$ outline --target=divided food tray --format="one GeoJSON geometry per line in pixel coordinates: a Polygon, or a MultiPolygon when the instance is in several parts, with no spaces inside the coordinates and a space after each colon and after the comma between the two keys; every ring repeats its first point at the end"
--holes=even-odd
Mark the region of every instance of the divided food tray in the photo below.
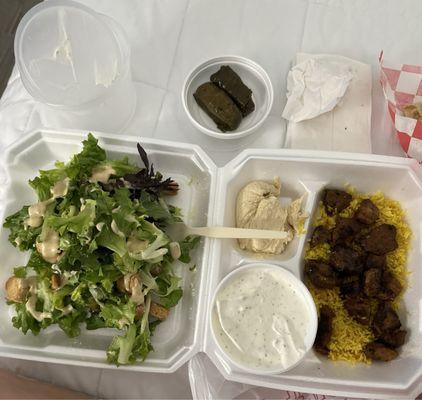
{"type": "MultiPolygon", "coordinates": [[[[235,202],[238,191],[247,183],[256,179],[272,180],[276,176],[280,177],[282,185],[282,200],[294,199],[306,192],[304,207],[310,216],[305,226],[308,233],[295,238],[282,255],[270,257],[254,256],[240,250],[235,240],[204,239],[193,260],[197,267],[194,273],[187,267],[177,263],[176,270],[183,278],[184,295],[181,302],[172,312],[168,320],[159,326],[153,337],[154,350],[144,363],[120,367],[122,369],[156,372],[173,372],[200,351],[205,352],[227,379],[262,386],[308,392],[372,398],[408,398],[422,392],[422,240],[422,171],[414,160],[382,156],[290,150],[246,150],[222,168],[217,168],[207,155],[197,146],[142,138],[94,133],[111,158],[127,155],[137,162],[136,142],[140,141],[150,155],[157,169],[177,180],[182,188],[172,203],[182,208],[186,223],[194,226],[213,225],[235,226],[235,202]],[[371,365],[352,365],[342,362],[333,363],[311,352],[299,366],[281,375],[252,375],[239,370],[222,354],[213,341],[209,326],[210,302],[216,286],[231,270],[247,263],[267,261],[289,270],[302,279],[304,248],[309,235],[312,218],[318,204],[320,191],[324,186],[343,187],[348,183],[361,192],[368,193],[380,190],[388,196],[401,202],[413,233],[412,244],[408,259],[409,285],[404,296],[404,306],[400,316],[409,331],[408,338],[399,358],[389,363],[375,363],[371,365]]],[[[69,340],[59,329],[53,327],[37,336],[20,334],[11,324],[12,308],[0,301],[0,356],[106,368],[116,368],[105,363],[105,351],[113,333],[108,330],[85,332],[78,338],[69,340]]],[[[5,208],[3,217],[36,199],[26,182],[40,170],[51,167],[56,159],[66,160],[81,148],[81,142],[87,135],[79,132],[43,130],[34,132],[10,147],[5,154],[8,182],[3,201],[5,208]]],[[[3,266],[0,270],[0,297],[4,299],[4,283],[14,267],[25,262],[24,256],[7,242],[8,232],[2,228],[0,236],[0,251],[3,266]]]]}

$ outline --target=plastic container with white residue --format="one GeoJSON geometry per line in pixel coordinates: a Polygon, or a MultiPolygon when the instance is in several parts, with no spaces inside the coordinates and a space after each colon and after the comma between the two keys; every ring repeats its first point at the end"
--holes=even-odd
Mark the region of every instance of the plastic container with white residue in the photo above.
{"type": "Polygon", "coordinates": [[[134,114],[136,103],[136,92],[131,78],[130,49],[123,29],[111,18],[98,13],[79,3],[67,0],[51,0],[37,5],[24,15],[17,28],[14,46],[16,61],[24,87],[33,98],[39,102],[39,111],[43,126],[100,130],[118,132],[126,127],[134,114]]]}

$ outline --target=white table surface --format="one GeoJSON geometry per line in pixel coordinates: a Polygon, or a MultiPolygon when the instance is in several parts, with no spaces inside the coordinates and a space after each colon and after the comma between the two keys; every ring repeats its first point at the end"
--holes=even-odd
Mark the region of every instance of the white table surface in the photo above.
{"type": "MultiPolygon", "coordinates": [[[[297,52],[336,53],[373,65],[373,84],[372,145],[374,153],[404,156],[391,125],[379,83],[378,56],[383,49],[385,57],[400,62],[422,64],[422,54],[420,50],[422,2],[417,0],[176,0],[81,0],[80,2],[116,19],[126,29],[132,48],[132,71],[139,99],[136,115],[127,130],[128,134],[200,144],[221,166],[245,147],[280,147],[284,144],[285,125],[280,115],[285,104],[286,78],[292,60],[297,52]],[[241,142],[223,143],[205,137],[191,126],[181,107],[180,94],[182,83],[188,72],[201,61],[221,54],[237,54],[253,59],[266,69],[274,86],[275,102],[269,119],[257,134],[241,142]]],[[[85,392],[97,397],[117,398],[191,398],[186,366],[172,375],[144,374],[57,365],[0,358],[0,366],[37,378],[85,392]]],[[[8,86],[0,102],[0,149],[25,133],[43,123],[35,103],[24,90],[18,74],[15,69],[8,86]]]]}

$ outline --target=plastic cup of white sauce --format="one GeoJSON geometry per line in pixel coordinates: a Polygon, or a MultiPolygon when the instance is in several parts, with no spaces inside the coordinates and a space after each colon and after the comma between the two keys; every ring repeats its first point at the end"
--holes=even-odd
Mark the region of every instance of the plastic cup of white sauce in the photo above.
{"type": "Polygon", "coordinates": [[[211,331],[215,342],[220,350],[237,368],[253,374],[278,374],[292,369],[301,362],[312,347],[316,336],[318,321],[316,306],[310,293],[304,284],[289,271],[279,266],[266,263],[255,263],[242,266],[229,273],[218,285],[213,298],[210,319],[211,331]]]}

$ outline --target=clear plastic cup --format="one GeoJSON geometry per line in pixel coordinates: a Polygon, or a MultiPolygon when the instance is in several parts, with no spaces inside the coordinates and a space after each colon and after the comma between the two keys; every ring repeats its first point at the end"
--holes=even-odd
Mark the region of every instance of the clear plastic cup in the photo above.
{"type": "Polygon", "coordinates": [[[76,2],[63,0],[51,0],[39,4],[31,9],[22,19],[17,29],[14,46],[16,61],[23,84],[32,97],[40,102],[42,123],[47,126],[87,129],[118,132],[124,129],[134,114],[136,103],[136,92],[131,78],[130,63],[130,50],[125,34],[115,21],[76,2]]]}

